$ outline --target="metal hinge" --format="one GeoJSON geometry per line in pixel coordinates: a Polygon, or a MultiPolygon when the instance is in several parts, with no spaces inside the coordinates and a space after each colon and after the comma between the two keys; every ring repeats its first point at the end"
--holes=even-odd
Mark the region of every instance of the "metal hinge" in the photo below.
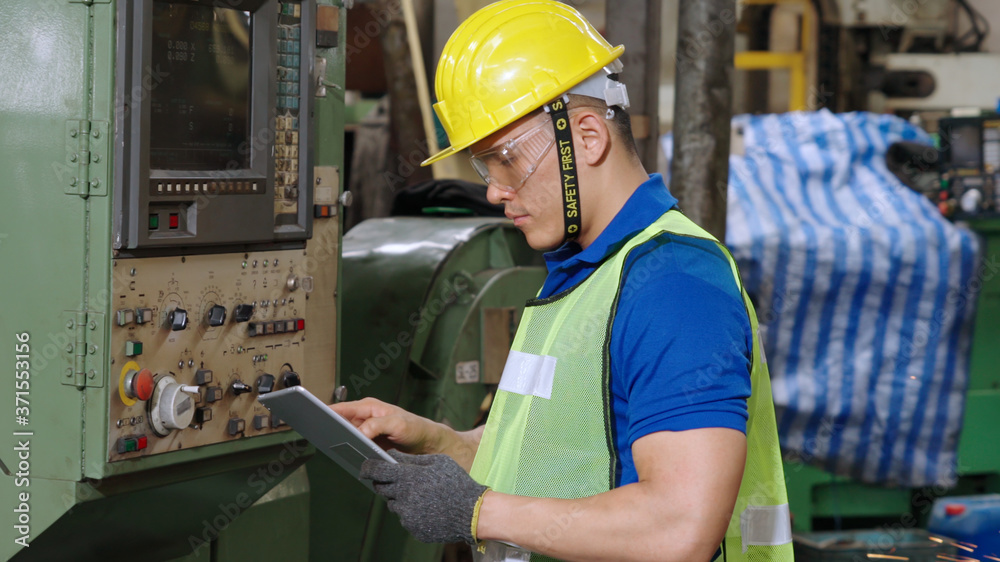
{"type": "Polygon", "coordinates": [[[65,182],[65,193],[83,197],[94,196],[108,196],[108,155],[110,150],[109,123],[105,121],[69,120],[66,124],[66,146],[65,173],[59,174],[61,180],[65,182]]]}
{"type": "Polygon", "coordinates": [[[105,314],[89,311],[64,311],[62,315],[65,328],[63,340],[56,343],[63,345],[63,356],[66,361],[61,383],[65,385],[75,386],[81,389],[88,387],[104,387],[105,354],[104,344],[105,314]]]}

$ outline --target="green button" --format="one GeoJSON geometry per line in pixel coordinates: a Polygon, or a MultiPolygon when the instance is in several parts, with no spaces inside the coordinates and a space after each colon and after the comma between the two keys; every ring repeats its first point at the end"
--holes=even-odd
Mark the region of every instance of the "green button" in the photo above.
{"type": "Polygon", "coordinates": [[[150,230],[157,230],[159,227],[159,216],[156,214],[150,214],[149,217],[149,226],[150,230]]]}
{"type": "Polygon", "coordinates": [[[125,440],[125,446],[126,452],[133,452],[137,450],[137,441],[133,438],[129,438],[125,440]]]}
{"type": "Polygon", "coordinates": [[[143,346],[142,342],[134,341],[127,341],[125,355],[131,357],[141,355],[143,351],[143,346]]]}

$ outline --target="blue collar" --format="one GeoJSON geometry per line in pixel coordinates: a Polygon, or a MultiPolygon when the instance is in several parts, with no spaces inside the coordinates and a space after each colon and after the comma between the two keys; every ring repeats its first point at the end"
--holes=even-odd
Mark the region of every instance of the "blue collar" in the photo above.
{"type": "Polygon", "coordinates": [[[569,288],[583,279],[578,276],[584,270],[589,274],[588,266],[599,264],[616,252],[632,238],[677,204],[677,199],[670,194],[660,174],[652,174],[649,179],[637,188],[611,222],[601,233],[593,243],[584,250],[575,242],[571,241],[544,255],[549,272],[541,296],[544,297],[569,288]]]}

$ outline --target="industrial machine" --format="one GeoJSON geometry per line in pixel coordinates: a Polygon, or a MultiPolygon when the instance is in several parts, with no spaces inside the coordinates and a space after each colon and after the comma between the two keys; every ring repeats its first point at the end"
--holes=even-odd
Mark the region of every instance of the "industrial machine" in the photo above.
{"type": "MultiPolygon", "coordinates": [[[[463,431],[484,423],[525,303],[537,293],[547,273],[541,254],[531,249],[522,234],[507,219],[462,217],[446,218],[402,217],[366,220],[346,233],[343,241],[341,382],[349,400],[371,396],[463,431]]],[[[310,518],[310,557],[314,560],[354,560],[362,562],[440,562],[445,546],[417,542],[402,527],[386,505],[324,455],[316,455],[305,464],[311,489],[310,518]]]]}
{"type": "Polygon", "coordinates": [[[996,215],[1000,210],[997,189],[1000,178],[1000,116],[990,115],[975,117],[944,118],[938,121],[938,136],[940,140],[940,188],[937,192],[938,206],[943,215],[951,217],[973,219],[979,218],[983,215],[996,215]]]}
{"type": "Polygon", "coordinates": [[[978,298],[969,365],[969,385],[965,398],[962,431],[958,446],[957,487],[950,489],[935,485],[923,489],[895,488],[864,484],[830,474],[812,466],[788,462],[785,467],[790,507],[796,515],[793,524],[796,531],[838,528],[848,529],[876,525],[898,530],[926,524],[934,499],[941,496],[993,493],[1000,489],[1000,451],[983,443],[989,443],[1000,412],[1000,355],[994,342],[1000,327],[1000,319],[995,310],[1000,294],[1000,278],[996,274],[997,257],[1000,252],[1000,203],[997,190],[1000,171],[1000,119],[994,112],[984,112],[978,116],[948,117],[937,120],[937,148],[915,143],[900,143],[889,149],[889,167],[911,188],[924,194],[947,219],[965,224],[979,236],[983,261],[973,283],[964,289],[978,298]]]}
{"type": "Polygon", "coordinates": [[[308,550],[308,478],[299,468],[313,451],[255,400],[258,395],[297,384],[332,402],[336,380],[343,102],[336,94],[344,76],[343,38],[337,35],[342,6],[329,0],[248,0],[226,3],[196,0],[100,0],[59,2],[13,1],[0,5],[0,182],[0,255],[6,263],[1,282],[7,296],[0,321],[6,369],[0,379],[7,394],[0,453],[0,522],[4,531],[0,558],[19,560],[143,560],[304,559],[308,550]]]}
{"type": "MultiPolygon", "coordinates": [[[[940,151],[921,145],[889,151],[900,155],[898,166],[912,188],[925,194],[946,218],[965,223],[980,236],[985,268],[974,288],[978,301],[962,436],[959,444],[958,487],[950,491],[940,487],[917,489],[864,484],[800,462],[786,462],[785,473],[794,530],[802,532],[818,529],[852,529],[883,525],[912,527],[925,523],[935,496],[994,492],[1000,489],[1000,455],[986,444],[1000,408],[1000,376],[994,342],[1000,327],[995,309],[1000,290],[1000,281],[990,268],[1000,247],[1000,210],[997,190],[1000,168],[1000,122],[995,113],[1000,93],[995,71],[1000,55],[982,51],[991,26],[969,0],[925,0],[910,2],[839,0],[753,0],[744,11],[750,51],[736,54],[737,69],[789,69],[789,93],[775,89],[768,94],[777,100],[788,99],[790,110],[813,110],[893,112],[920,125],[940,138],[940,151]],[[800,16],[800,32],[789,34],[788,17],[777,18],[778,10],[800,16]],[[779,45],[778,52],[759,52],[779,45]]],[[[769,99],[754,100],[761,90],[755,86],[748,94],[748,111],[759,111],[769,107],[769,99]]]]}
{"type": "Polygon", "coordinates": [[[967,392],[962,436],[959,445],[958,471],[961,476],[957,494],[979,494],[1000,492],[1000,451],[983,443],[990,443],[1000,410],[1000,352],[995,344],[996,336],[1000,331],[1000,319],[995,311],[1000,298],[1000,278],[997,274],[997,260],[1000,255],[1000,206],[997,190],[1000,179],[1000,116],[990,111],[976,117],[945,118],[938,121],[938,141],[940,152],[938,166],[940,190],[936,194],[941,212],[954,220],[963,222],[980,236],[983,260],[977,278],[981,285],[978,289],[978,303],[973,335],[970,363],[969,388],[967,392]]]}
{"type": "Polygon", "coordinates": [[[991,26],[970,0],[918,0],[902,2],[883,0],[751,0],[745,3],[742,26],[749,51],[736,53],[736,68],[746,70],[786,70],[789,76],[770,74],[770,92],[757,81],[746,93],[743,111],[753,112],[783,106],[770,101],[786,100],[790,111],[828,109],[837,113],[862,110],[906,114],[931,111],[943,114],[956,107],[996,110],[1000,81],[993,70],[1000,62],[1000,54],[982,51],[991,26]],[[974,76],[976,88],[966,87],[966,79],[974,76]],[[798,32],[791,26],[798,20],[798,32]],[[781,91],[787,82],[788,92],[781,91]]]}

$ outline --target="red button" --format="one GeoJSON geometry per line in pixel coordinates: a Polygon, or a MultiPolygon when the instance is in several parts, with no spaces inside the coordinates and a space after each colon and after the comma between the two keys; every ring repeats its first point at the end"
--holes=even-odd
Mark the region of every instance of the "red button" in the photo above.
{"type": "Polygon", "coordinates": [[[305,327],[305,323],[304,319],[297,319],[296,322],[296,327],[297,331],[303,331],[305,327]]]}
{"type": "Polygon", "coordinates": [[[174,229],[179,228],[179,215],[175,213],[171,213],[169,216],[169,228],[174,229]]]}
{"type": "Polygon", "coordinates": [[[146,436],[140,436],[137,440],[137,450],[142,450],[146,448],[148,444],[146,436]]]}
{"type": "Polygon", "coordinates": [[[966,506],[962,504],[947,504],[945,507],[945,511],[946,515],[951,516],[958,516],[963,514],[966,510],[966,506]]]}
{"type": "Polygon", "coordinates": [[[138,400],[142,401],[146,401],[150,399],[152,395],[154,387],[154,377],[150,370],[146,369],[142,369],[139,373],[134,376],[132,383],[132,387],[133,393],[138,400]]]}

